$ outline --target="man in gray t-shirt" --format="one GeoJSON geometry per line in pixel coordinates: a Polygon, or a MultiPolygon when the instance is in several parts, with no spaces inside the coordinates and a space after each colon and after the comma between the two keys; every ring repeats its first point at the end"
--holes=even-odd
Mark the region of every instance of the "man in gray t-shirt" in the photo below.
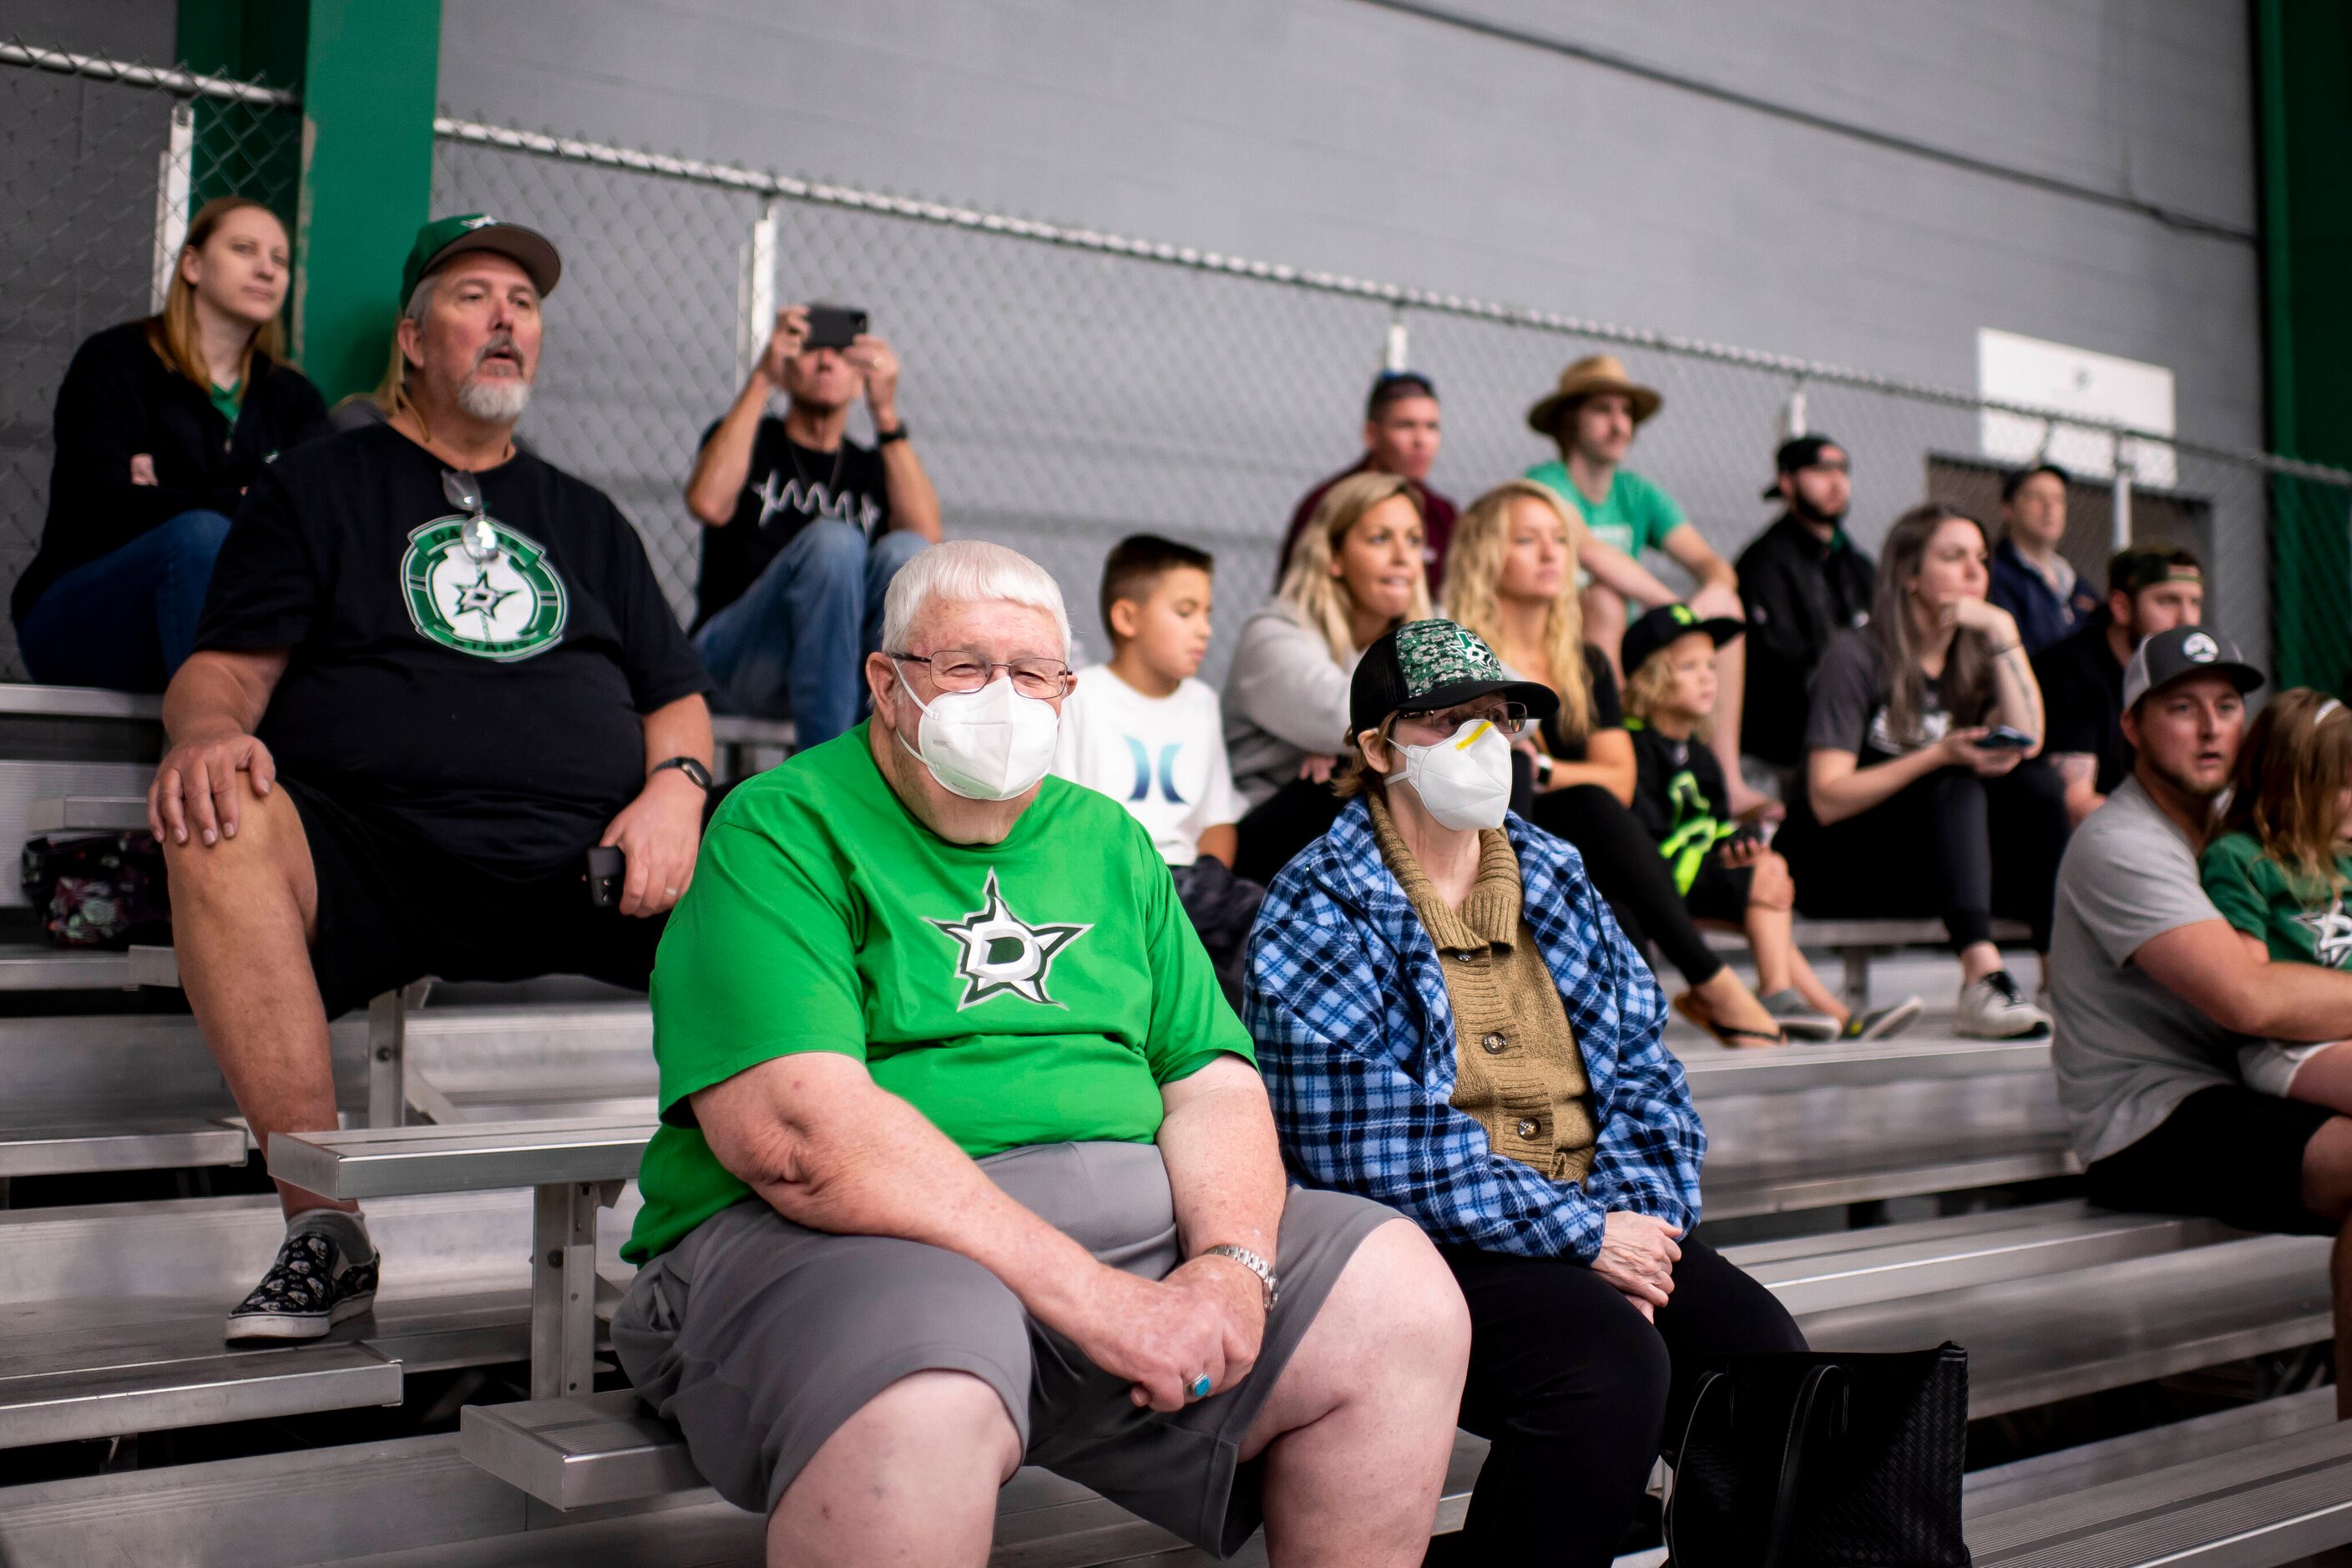
{"type": "MultiPolygon", "coordinates": [[[[2352,1119],[2316,1104],[2262,1093],[2238,1081],[2232,1055],[2242,1036],[2318,1041],[2352,1036],[2352,973],[2256,959],[2200,889],[2196,863],[2218,796],[2232,778],[2245,721],[2243,694],[2263,680],[2217,634],[2186,626],[2145,641],[2125,673],[2123,731],[2136,752],[2134,774],[2075,830],[2058,879],[2051,961],[2057,1083],[2093,1201],[2113,1208],[2210,1215],[2250,1230],[2336,1234],[2336,1364],[2352,1367],[2352,1119]]],[[[2352,1417],[2352,1380],[2339,1384],[2338,1416],[2352,1417]]]]}
{"type": "Polygon", "coordinates": [[[2076,1151],[2086,1165],[2120,1152],[2158,1128],[2184,1099],[2202,1087],[2236,1082],[2234,1054],[2239,1037],[2186,1003],[2131,960],[2148,941],[2182,927],[2223,919],[2201,888],[2192,839],[2134,779],[2126,781],[2076,831],[2060,868],[2050,954],[2052,998],[2058,1042],[2053,1053],[2060,1095],[2076,1151]]]}

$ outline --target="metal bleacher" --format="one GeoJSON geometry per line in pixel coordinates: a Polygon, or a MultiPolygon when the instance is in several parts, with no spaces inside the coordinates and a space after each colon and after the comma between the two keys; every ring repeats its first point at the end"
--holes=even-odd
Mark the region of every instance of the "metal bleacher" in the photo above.
{"type": "MultiPolygon", "coordinates": [[[[178,984],[170,949],[70,953],[44,947],[14,885],[1,890],[0,1029],[0,1563],[448,1564],[758,1563],[761,1525],[703,1489],[675,1435],[614,1384],[603,1324],[629,1274],[616,1252],[638,1203],[631,1175],[651,1126],[656,1082],[644,1002],[576,984],[412,990],[331,1031],[344,1131],[278,1141],[272,1168],[310,1189],[362,1198],[388,1265],[376,1310],[310,1344],[229,1349],[220,1317],[267,1265],[281,1230],[268,1194],[204,1195],[203,1172],[243,1165],[248,1140],[194,1023],[162,989],[178,984]],[[140,1469],[134,1445],[112,1469],[9,1486],[11,1455],[178,1431],[178,1457],[203,1456],[209,1428],[289,1417],[353,1421],[349,1440],[140,1469]],[[531,1399],[463,1405],[457,1429],[379,1440],[359,1429],[360,1413],[414,1396],[414,1378],[504,1367],[531,1399]],[[183,1173],[182,1194],[6,1207],[10,1178],[58,1182],[142,1171],[183,1173]]],[[[1931,1020],[1898,1041],[1753,1052],[1673,1034],[1711,1136],[1705,1187],[1711,1223],[1759,1226],[1726,1252],[1781,1297],[1819,1347],[1870,1351],[1958,1339],[1971,1348],[1971,1415],[1983,1419],[2324,1342],[2329,1335],[2326,1240],[2242,1235],[2207,1222],[2101,1212],[2075,1198],[2044,1042],[1958,1041],[1931,1020]]],[[[1978,1562],[2006,1568],[2156,1563],[2268,1564],[2352,1540],[2352,1443],[2324,1387],[2041,1456],[1970,1477],[1968,1520],[1978,1562]]],[[[134,826],[159,740],[152,700],[0,685],[0,836],[134,826]]],[[[1030,1568],[1207,1560],[1071,1482],[1025,1469],[1001,1494],[995,1563],[1030,1568]]],[[[1800,928],[1866,984],[1872,961],[1940,934],[1887,922],[1800,928]]],[[[755,721],[721,721],[722,774],[773,763],[790,731],[755,721]]],[[[1485,1445],[1461,1438],[1437,1529],[1458,1529],[1485,1445]]]]}

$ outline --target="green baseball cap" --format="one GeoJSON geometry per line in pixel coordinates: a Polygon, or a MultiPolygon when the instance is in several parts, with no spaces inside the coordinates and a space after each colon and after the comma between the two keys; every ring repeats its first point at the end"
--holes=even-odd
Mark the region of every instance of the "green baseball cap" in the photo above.
{"type": "Polygon", "coordinates": [[[488,250],[509,257],[524,269],[542,299],[551,294],[562,274],[562,259],[552,243],[534,229],[500,220],[489,214],[477,213],[446,216],[421,226],[404,267],[400,302],[404,309],[422,279],[446,260],[467,251],[488,250]]]}

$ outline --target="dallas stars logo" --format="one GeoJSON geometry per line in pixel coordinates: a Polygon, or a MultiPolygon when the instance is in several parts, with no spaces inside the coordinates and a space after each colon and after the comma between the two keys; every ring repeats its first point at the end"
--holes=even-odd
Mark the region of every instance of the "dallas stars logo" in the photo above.
{"type": "Polygon", "coordinates": [[[986,877],[983,908],[958,921],[929,920],[961,948],[956,974],[968,983],[959,1012],[1001,994],[1010,994],[1041,1005],[1062,1006],[1045,990],[1051,963],[1058,952],[1091,929],[1091,924],[1028,924],[1013,915],[1004,902],[992,868],[986,877]]]}
{"type": "Polygon", "coordinates": [[[412,622],[422,636],[451,650],[500,662],[520,661],[554,646],[562,637],[569,614],[564,584],[546,560],[543,545],[492,519],[483,519],[496,549],[482,558],[483,541],[467,549],[467,530],[475,520],[454,514],[435,520],[412,531],[401,567],[401,586],[412,622]]]}
{"type": "Polygon", "coordinates": [[[2342,900],[2338,898],[2326,911],[2298,915],[2294,918],[2310,931],[2315,958],[2322,966],[2342,969],[2352,957],[2352,915],[2345,910],[2342,900]]]}

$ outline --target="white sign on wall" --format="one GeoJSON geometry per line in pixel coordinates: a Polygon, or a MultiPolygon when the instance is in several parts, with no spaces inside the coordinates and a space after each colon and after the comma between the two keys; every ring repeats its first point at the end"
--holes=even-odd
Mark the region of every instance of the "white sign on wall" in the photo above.
{"type": "MultiPolygon", "coordinates": [[[[2057,410],[2168,435],[2175,434],[2174,376],[2167,368],[1985,327],[1979,331],[1979,395],[1990,399],[2057,410]]],[[[2102,430],[1988,410],[1980,416],[1980,443],[1985,456],[2011,464],[2047,458],[2081,476],[2105,478],[2113,474],[2115,449],[2111,436],[2102,430]]],[[[2123,450],[2137,482],[2169,487],[2177,481],[2176,454],[2168,443],[2129,438],[2123,450]]]]}

